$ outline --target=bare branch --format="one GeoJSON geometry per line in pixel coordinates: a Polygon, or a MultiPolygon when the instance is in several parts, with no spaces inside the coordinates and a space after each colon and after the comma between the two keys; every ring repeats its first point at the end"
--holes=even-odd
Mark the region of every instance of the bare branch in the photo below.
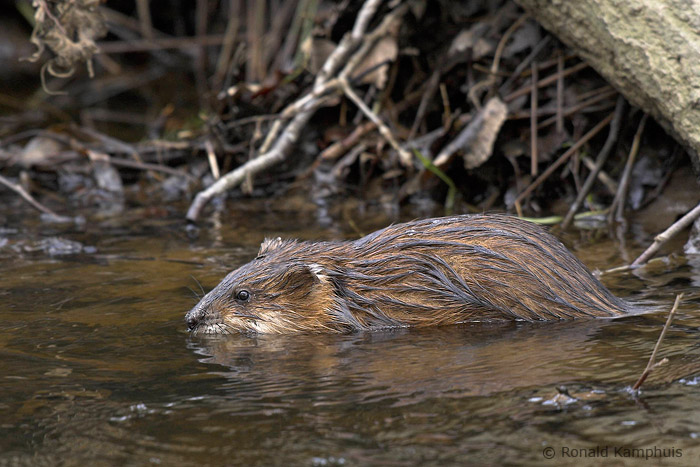
{"type": "Polygon", "coordinates": [[[0,174],[0,183],[18,194],[33,207],[43,213],[48,215],[61,222],[70,221],[72,218],[57,214],[34,199],[35,198],[21,186],[12,182],[0,174]]]}
{"type": "Polygon", "coordinates": [[[632,388],[636,392],[647,378],[652,370],[666,361],[668,359],[664,359],[657,364],[655,362],[657,353],[662,342],[676,312],[680,302],[683,297],[683,293],[677,295],[673,306],[668,316],[667,320],[657,341],[646,367],[644,371],[632,388]]]}
{"type": "MultiPolygon", "coordinates": [[[[317,76],[312,91],[285,108],[272,126],[260,149],[260,156],[251,160],[229,173],[223,176],[207,189],[197,194],[187,213],[187,219],[192,222],[196,221],[205,205],[214,197],[238,185],[247,178],[279,163],[285,159],[298,139],[301,131],[317,109],[326,103],[328,95],[343,89],[343,82],[350,93],[345,94],[354,94],[347,83],[348,77],[380,38],[384,37],[394,21],[407,11],[407,4],[400,5],[385,16],[380,24],[371,33],[365,34],[365,30],[382,0],[366,0],[358,15],[355,25],[351,33],[346,34],[330,56],[317,76]],[[335,78],[332,77],[343,63],[343,67],[335,78]],[[285,127],[284,121],[291,120],[285,127]]],[[[394,141],[403,161],[410,161],[410,155],[394,141]]],[[[393,137],[390,131],[386,133],[380,129],[385,137],[393,137]]]]}
{"type": "Polygon", "coordinates": [[[653,243],[636,259],[632,262],[631,266],[638,266],[647,262],[661,247],[661,246],[687,227],[697,219],[700,215],[700,203],[698,205],[663,232],[656,236],[653,243]]]}
{"type": "Polygon", "coordinates": [[[339,81],[341,88],[347,97],[353,101],[358,107],[377,127],[382,135],[397,152],[402,164],[406,166],[410,166],[412,159],[411,154],[404,148],[400,146],[392,132],[386,125],[364,102],[354,91],[345,79],[340,79],[339,81]]]}

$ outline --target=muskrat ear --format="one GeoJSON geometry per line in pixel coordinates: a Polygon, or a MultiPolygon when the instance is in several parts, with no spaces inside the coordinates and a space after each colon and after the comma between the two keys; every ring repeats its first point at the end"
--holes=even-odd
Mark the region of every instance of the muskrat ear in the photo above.
{"type": "Polygon", "coordinates": [[[328,283],[328,279],[323,273],[322,269],[318,264],[298,263],[294,263],[287,268],[275,283],[275,287],[282,291],[286,299],[292,301],[296,300],[301,304],[307,304],[303,300],[319,294],[325,295],[327,291],[324,285],[328,283]]]}
{"type": "Polygon", "coordinates": [[[304,263],[305,264],[295,264],[287,270],[287,278],[290,283],[299,285],[303,283],[309,284],[314,283],[324,283],[328,281],[328,277],[325,273],[323,266],[313,263],[308,264],[304,263]]]}
{"type": "Polygon", "coordinates": [[[257,256],[259,257],[263,256],[273,250],[282,246],[285,242],[280,236],[275,238],[265,238],[261,245],[260,249],[257,256]]]}

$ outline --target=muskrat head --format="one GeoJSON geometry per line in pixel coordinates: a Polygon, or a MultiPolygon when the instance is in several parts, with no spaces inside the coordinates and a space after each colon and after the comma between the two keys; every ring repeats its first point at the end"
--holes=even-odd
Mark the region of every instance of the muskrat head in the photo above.
{"type": "Polygon", "coordinates": [[[227,334],[236,332],[245,333],[287,333],[291,331],[318,331],[331,329],[332,325],[323,311],[331,307],[333,300],[332,285],[320,265],[294,255],[294,251],[300,246],[294,241],[285,242],[276,239],[264,242],[257,258],[227,275],[222,282],[202,298],[199,302],[185,317],[189,330],[195,333],[227,334]]]}

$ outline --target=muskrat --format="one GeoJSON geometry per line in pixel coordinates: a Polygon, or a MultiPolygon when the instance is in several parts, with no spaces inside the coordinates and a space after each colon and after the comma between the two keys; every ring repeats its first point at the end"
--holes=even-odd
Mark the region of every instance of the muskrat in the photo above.
{"type": "Polygon", "coordinates": [[[234,332],[249,333],[342,332],[400,327],[421,327],[462,323],[512,320],[535,321],[620,316],[630,311],[630,305],[615,296],[557,239],[536,224],[507,215],[463,215],[422,220],[393,225],[354,241],[324,242],[266,239],[254,260],[230,273],[185,316],[188,327],[193,332],[226,334],[234,332]]]}

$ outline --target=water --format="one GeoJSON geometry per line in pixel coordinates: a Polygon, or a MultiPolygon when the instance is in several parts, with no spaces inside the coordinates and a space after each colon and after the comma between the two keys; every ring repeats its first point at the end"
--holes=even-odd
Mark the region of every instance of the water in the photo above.
{"type": "MultiPolygon", "coordinates": [[[[638,398],[627,392],[644,368],[667,316],[664,311],[619,319],[559,323],[479,325],[347,335],[244,336],[189,336],[182,318],[196,300],[191,289],[201,294],[194,277],[209,290],[228,270],[253,258],[265,234],[325,239],[355,238],[354,225],[365,233],[396,219],[356,214],[355,224],[344,220],[308,222],[306,214],[273,212],[244,204],[234,218],[216,223],[195,241],[188,241],[176,212],[134,211],[125,219],[91,220],[83,227],[35,224],[32,213],[6,221],[0,257],[0,465],[326,465],[598,464],[604,461],[626,466],[646,461],[653,465],[700,465],[700,295],[694,285],[698,270],[682,259],[634,273],[617,273],[604,279],[616,294],[670,308],[676,292],[687,294],[659,354],[670,361],[651,374],[638,398]],[[32,247],[54,235],[93,247],[85,253],[52,257],[32,247]]],[[[591,268],[603,268],[624,263],[620,256],[637,253],[641,247],[571,235],[564,239],[591,268]]]]}

